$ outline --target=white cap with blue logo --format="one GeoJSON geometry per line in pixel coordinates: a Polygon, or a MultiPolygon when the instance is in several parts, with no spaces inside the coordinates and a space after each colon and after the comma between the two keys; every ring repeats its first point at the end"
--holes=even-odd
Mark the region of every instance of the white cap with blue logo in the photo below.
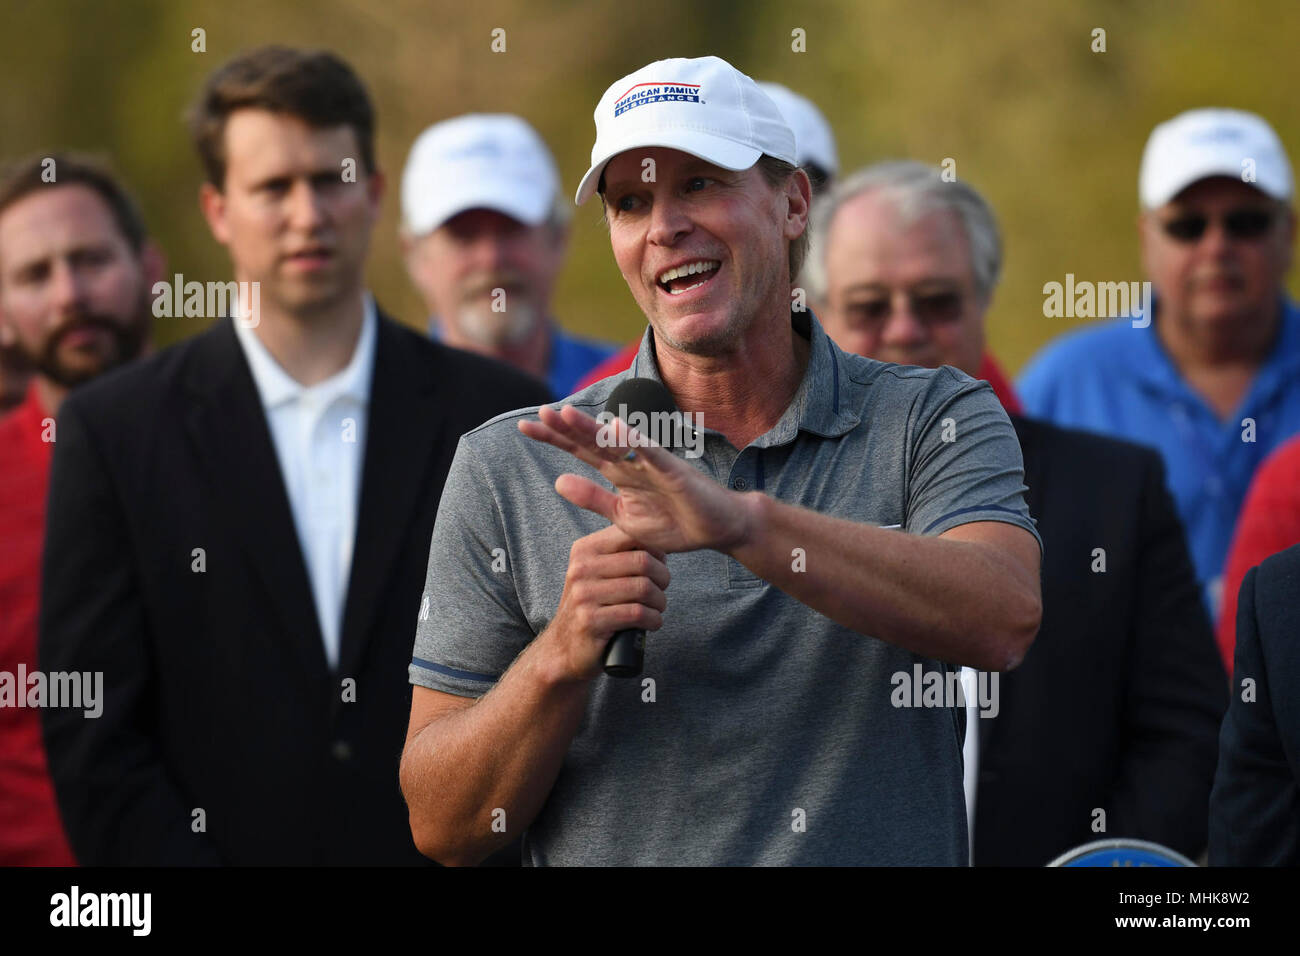
{"type": "Polygon", "coordinates": [[[414,236],[431,232],[460,212],[473,208],[492,209],[535,227],[549,216],[561,181],[553,159],[541,136],[522,118],[509,114],[467,114],[434,124],[423,132],[413,144],[401,180],[401,206],[405,228],[414,236]]]}
{"type": "Polygon", "coordinates": [[[1150,209],[1162,206],[1188,186],[1202,179],[1217,176],[1235,178],[1278,200],[1290,200],[1293,190],[1291,165],[1280,139],[1270,125],[1256,114],[1232,109],[1204,108],[1187,111],[1157,126],[1146,144],[1139,177],[1139,198],[1143,208],[1150,209]]]}
{"type": "Polygon", "coordinates": [[[749,169],[764,153],[795,165],[796,161],[795,137],[775,103],[759,87],[755,81],[720,58],[709,56],[694,59],[678,58],[656,61],[622,78],[608,88],[595,109],[596,139],[591,155],[591,166],[579,185],[575,201],[580,205],[596,193],[602,172],[611,158],[632,148],[661,147],[680,150],[729,170],[749,169]]]}

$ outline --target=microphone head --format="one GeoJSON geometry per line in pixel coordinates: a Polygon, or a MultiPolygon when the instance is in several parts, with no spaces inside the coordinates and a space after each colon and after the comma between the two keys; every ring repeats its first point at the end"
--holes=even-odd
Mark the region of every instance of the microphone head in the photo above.
{"type": "Polygon", "coordinates": [[[639,378],[628,378],[615,387],[606,402],[605,410],[626,420],[626,416],[620,414],[620,406],[625,407],[628,413],[639,412],[647,415],[656,412],[673,412],[678,410],[671,394],[663,383],[654,379],[641,377],[639,378]]]}
{"type": "Polygon", "coordinates": [[[646,378],[628,378],[615,387],[607,400],[604,410],[606,415],[620,418],[644,437],[665,448],[681,447],[684,443],[683,429],[685,421],[666,386],[657,380],[646,378]]]}

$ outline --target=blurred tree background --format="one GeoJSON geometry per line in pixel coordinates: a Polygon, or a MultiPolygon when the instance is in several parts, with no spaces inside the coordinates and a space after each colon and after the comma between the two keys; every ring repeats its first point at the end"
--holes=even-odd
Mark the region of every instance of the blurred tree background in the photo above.
{"type": "MultiPolygon", "coordinates": [[[[195,205],[199,168],[180,118],[205,75],[233,53],[266,43],[329,47],[351,62],[371,89],[379,111],[378,157],[389,178],[384,216],[374,238],[369,280],[381,304],[413,325],[423,326],[423,310],[404,276],[397,240],[399,179],[409,145],[427,124],[467,111],[517,112],[534,124],[551,145],[570,195],[589,161],[595,103],[609,83],[653,59],[718,54],[756,78],[781,82],[819,103],[834,127],[845,170],[884,158],[954,159],[957,175],[985,193],[1000,217],[1006,244],[1005,272],[990,318],[991,345],[1010,370],[1017,371],[1041,344],[1084,320],[1044,318],[1042,286],[1071,272],[1079,279],[1115,281],[1141,279],[1135,232],[1137,167],[1153,124],[1193,106],[1232,106],[1262,113],[1275,127],[1294,158],[1300,154],[1300,106],[1294,88],[1300,5],[1293,0],[1228,3],[1217,0],[1101,0],[1064,4],[1001,0],[844,0],[626,4],[555,0],[314,0],[292,4],[261,0],[5,0],[0,28],[0,154],[7,158],[68,147],[106,153],[133,188],[174,272],[199,280],[228,278],[224,252],[209,235],[195,205]],[[490,49],[493,29],[506,30],[506,52],[490,49]],[[195,28],[206,32],[206,53],[190,49],[195,28]],[[1093,30],[1105,29],[1106,52],[1093,52],[1093,30]],[[791,49],[796,27],[806,33],[806,52],[791,49]]],[[[555,315],[574,331],[620,341],[639,335],[644,323],[613,262],[597,205],[576,213],[569,262],[556,294],[555,315]]],[[[194,319],[160,319],[155,337],[166,344],[197,332],[194,319]]]]}

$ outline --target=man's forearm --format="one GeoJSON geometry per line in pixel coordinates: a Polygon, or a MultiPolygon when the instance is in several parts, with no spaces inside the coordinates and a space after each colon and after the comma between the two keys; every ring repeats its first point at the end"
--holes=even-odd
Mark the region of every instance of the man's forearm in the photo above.
{"type": "Polygon", "coordinates": [[[1039,628],[1041,609],[1038,582],[1015,559],[984,543],[912,535],[828,516],[778,501],[758,491],[742,495],[749,517],[747,534],[726,551],[757,575],[851,630],[879,638],[926,657],[987,670],[1006,670],[1018,664],[1039,628]]]}
{"type": "Polygon", "coordinates": [[[590,682],[559,681],[543,633],[524,650],[493,689],[472,705],[437,718],[408,741],[401,762],[401,785],[409,807],[413,834],[420,851],[445,864],[474,865],[516,838],[534,819],[548,796],[585,711],[590,682]]]}

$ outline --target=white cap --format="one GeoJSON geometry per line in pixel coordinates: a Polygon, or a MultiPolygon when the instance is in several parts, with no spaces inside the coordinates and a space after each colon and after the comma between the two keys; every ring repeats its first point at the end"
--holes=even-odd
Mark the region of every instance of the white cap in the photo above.
{"type": "Polygon", "coordinates": [[[402,177],[401,204],[405,229],[417,236],[433,231],[455,215],[470,208],[490,208],[532,226],[540,225],[549,215],[560,183],[555,163],[543,140],[525,120],[509,114],[467,114],[430,126],[414,141],[402,177]]]}
{"type": "Polygon", "coordinates": [[[1139,181],[1139,196],[1142,207],[1150,209],[1163,205],[1189,185],[1211,176],[1225,176],[1237,179],[1278,200],[1290,200],[1293,188],[1290,164],[1280,139],[1268,123],[1256,114],[1231,109],[1205,108],[1187,111],[1157,126],[1148,140],[1142,160],[1139,181]]]}
{"type": "Polygon", "coordinates": [[[837,152],[831,128],[825,117],[813,102],[780,84],[760,81],[758,85],[775,103],[794,133],[796,142],[796,156],[800,165],[814,163],[831,176],[838,174],[839,168],[837,152]]]}
{"type": "Polygon", "coordinates": [[[591,166],[579,185],[575,201],[581,205],[596,192],[602,172],[610,159],[627,150],[642,147],[662,147],[680,150],[731,171],[750,168],[764,153],[795,165],[795,137],[775,103],[751,79],[720,58],[709,56],[691,59],[679,58],[656,61],[615,82],[606,91],[595,109],[596,139],[591,155],[591,166]]]}

